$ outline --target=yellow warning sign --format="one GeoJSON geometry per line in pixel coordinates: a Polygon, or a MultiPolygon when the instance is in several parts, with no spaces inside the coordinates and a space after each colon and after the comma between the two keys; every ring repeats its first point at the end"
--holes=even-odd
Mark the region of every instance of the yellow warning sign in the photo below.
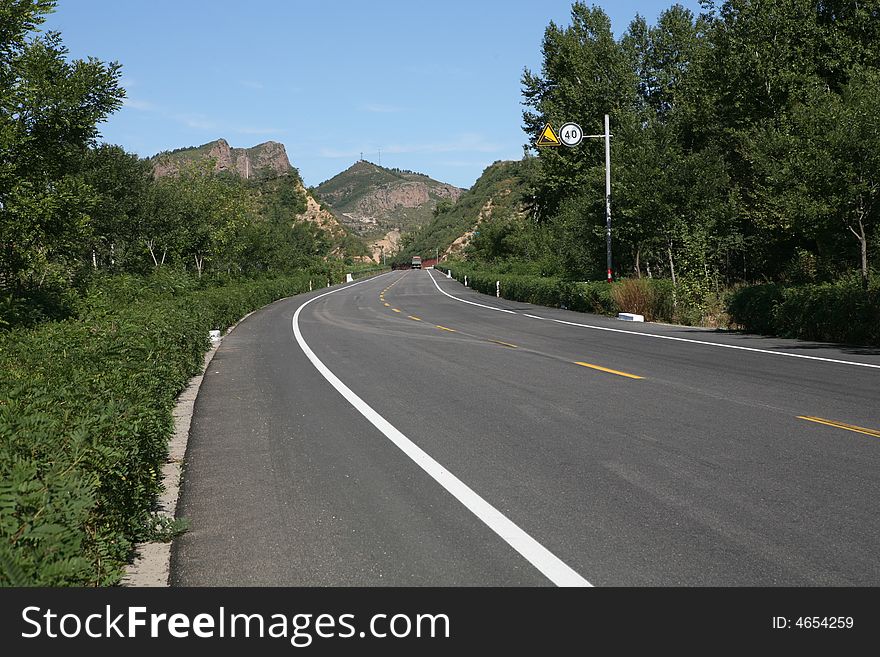
{"type": "Polygon", "coordinates": [[[561,141],[549,123],[547,123],[536,143],[537,146],[561,146],[561,141]]]}

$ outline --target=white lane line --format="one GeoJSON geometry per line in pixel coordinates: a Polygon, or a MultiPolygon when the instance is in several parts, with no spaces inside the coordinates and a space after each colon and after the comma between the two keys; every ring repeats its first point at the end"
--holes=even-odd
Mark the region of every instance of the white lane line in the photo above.
{"type": "Polygon", "coordinates": [[[611,328],[585,324],[550,318],[545,318],[532,315],[523,315],[533,318],[573,326],[602,331],[613,332],[659,339],[717,347],[794,358],[879,369],[880,365],[814,356],[775,351],[764,349],[703,341],[692,339],[611,328]]]}
{"type": "Polygon", "coordinates": [[[450,298],[463,303],[481,307],[500,312],[511,314],[518,314],[514,311],[490,306],[466,300],[454,296],[442,290],[430,272],[429,273],[429,277],[439,291],[443,294],[450,298]]]}
{"type": "MultiPolygon", "coordinates": [[[[502,311],[521,315],[525,317],[567,325],[595,330],[625,334],[702,345],[713,347],[731,349],[794,358],[876,369],[880,369],[880,365],[800,354],[796,354],[744,346],[725,344],[671,336],[661,335],[629,330],[598,326],[539,316],[527,313],[513,313],[513,311],[502,311]]],[[[473,303],[457,298],[441,290],[448,297],[467,303],[473,303]]],[[[439,287],[434,280],[435,286],[439,287]]]]}
{"type": "Polygon", "coordinates": [[[300,314],[307,305],[321,298],[359,284],[359,283],[324,293],[305,302],[294,313],[292,323],[294,336],[306,356],[321,374],[349,403],[431,477],[551,581],[558,586],[577,587],[590,587],[590,583],[548,550],[404,435],[344,384],[315,354],[303,338],[299,325],[300,314]]]}

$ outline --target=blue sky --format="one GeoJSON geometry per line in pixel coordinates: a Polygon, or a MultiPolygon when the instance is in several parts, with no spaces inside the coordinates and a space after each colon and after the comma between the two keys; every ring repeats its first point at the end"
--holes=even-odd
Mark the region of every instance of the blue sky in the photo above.
{"type": "MultiPolygon", "coordinates": [[[[282,142],[307,185],[316,185],[343,170],[363,155],[386,166],[415,170],[462,187],[470,187],[486,166],[499,159],[521,159],[527,138],[521,127],[521,74],[524,67],[539,71],[541,39],[547,23],[569,24],[570,0],[517,2],[447,0],[443,2],[267,0],[62,0],[42,29],[60,30],[73,58],[93,57],[121,62],[127,104],[101,127],[103,138],[141,156],[224,138],[234,147],[248,147],[269,140],[282,142]]],[[[652,22],[673,1],[598,1],[609,15],[618,36],[637,12],[652,22]]],[[[697,0],[682,0],[681,4],[698,13],[697,0]]]]}

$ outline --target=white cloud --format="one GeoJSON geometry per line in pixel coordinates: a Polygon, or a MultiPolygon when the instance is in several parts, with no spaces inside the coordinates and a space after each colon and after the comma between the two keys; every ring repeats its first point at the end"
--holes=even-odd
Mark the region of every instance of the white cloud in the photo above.
{"type": "Polygon", "coordinates": [[[150,102],[132,98],[125,98],[123,101],[123,106],[126,107],[141,111],[156,111],[158,108],[154,104],[150,102]]]}
{"type": "Polygon", "coordinates": [[[199,130],[216,130],[220,127],[218,122],[200,114],[178,114],[171,117],[175,120],[181,123],[187,127],[199,130]]]}
{"type": "Polygon", "coordinates": [[[234,132],[247,135],[256,135],[285,134],[286,130],[271,128],[264,128],[245,126],[245,127],[234,128],[234,132]]]}
{"type": "Polygon", "coordinates": [[[318,153],[318,156],[322,158],[333,159],[343,159],[356,158],[360,156],[361,151],[357,150],[352,150],[348,151],[329,148],[321,148],[318,153]]]}
{"type": "Polygon", "coordinates": [[[473,161],[457,160],[442,160],[435,163],[438,165],[459,168],[469,168],[478,167],[485,168],[487,165],[485,161],[481,161],[477,162],[473,161]]]}
{"type": "MultiPolygon", "coordinates": [[[[381,153],[390,155],[399,154],[429,154],[452,153],[497,153],[503,150],[501,146],[488,141],[481,135],[474,133],[465,133],[447,141],[419,143],[400,143],[381,146],[381,153]]],[[[358,158],[362,152],[375,156],[379,149],[372,145],[357,149],[345,149],[321,148],[318,152],[319,157],[331,159],[343,159],[358,158]]],[[[460,166],[466,166],[463,162],[460,166]]]]}
{"type": "Polygon", "coordinates": [[[245,135],[259,136],[268,135],[281,135],[286,134],[288,130],[270,127],[263,127],[250,125],[234,126],[229,124],[199,113],[175,113],[168,110],[151,102],[132,98],[124,98],[123,106],[142,112],[154,112],[165,119],[170,120],[195,130],[216,132],[222,134],[235,133],[245,135]]]}
{"type": "Polygon", "coordinates": [[[486,141],[482,135],[471,133],[458,135],[455,139],[439,142],[400,144],[393,144],[383,148],[383,152],[394,153],[441,153],[464,152],[493,153],[502,150],[499,145],[486,141]]]}
{"type": "Polygon", "coordinates": [[[361,110],[374,113],[395,113],[404,112],[403,108],[397,106],[374,103],[365,103],[360,106],[361,110]]]}

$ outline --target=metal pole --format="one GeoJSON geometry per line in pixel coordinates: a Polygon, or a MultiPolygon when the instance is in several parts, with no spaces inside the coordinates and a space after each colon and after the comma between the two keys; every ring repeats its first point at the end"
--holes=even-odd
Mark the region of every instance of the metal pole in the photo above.
{"type": "Polygon", "coordinates": [[[610,132],[609,115],[606,114],[604,118],[605,132],[604,136],[605,140],[605,173],[606,185],[605,198],[606,232],[607,280],[608,284],[612,282],[612,261],[611,238],[611,183],[610,160],[610,132]]]}

